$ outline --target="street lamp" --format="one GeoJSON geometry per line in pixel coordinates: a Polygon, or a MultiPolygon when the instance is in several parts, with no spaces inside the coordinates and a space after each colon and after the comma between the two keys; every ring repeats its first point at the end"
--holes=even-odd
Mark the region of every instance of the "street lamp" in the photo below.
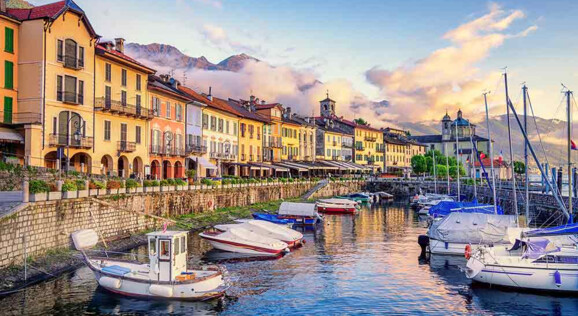
{"type": "MultiPolygon", "coordinates": [[[[73,135],[74,141],[79,144],[80,144],[82,134],[81,133],[81,127],[85,124],[84,120],[81,124],[81,117],[77,115],[78,119],[78,120],[73,122],[73,125],[75,129],[75,131],[73,135]]],[[[68,135],[67,133],[66,149],[67,147],[66,161],[67,159],[66,168],[66,172],[68,173],[70,165],[70,156],[69,152],[70,146],[70,139],[69,134],[68,135]]],[[[70,124],[70,123],[75,116],[71,115],[68,119],[67,124],[70,127],[70,124]]],[[[70,128],[69,129],[68,133],[71,133],[70,132],[70,128]]]]}

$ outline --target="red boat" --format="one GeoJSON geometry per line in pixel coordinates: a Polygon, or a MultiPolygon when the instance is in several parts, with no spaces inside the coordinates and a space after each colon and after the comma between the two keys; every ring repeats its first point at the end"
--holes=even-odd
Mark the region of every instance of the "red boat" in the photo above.
{"type": "Polygon", "coordinates": [[[317,202],[317,210],[320,212],[330,213],[353,214],[358,211],[358,204],[357,202],[345,199],[322,199],[317,202]]]}

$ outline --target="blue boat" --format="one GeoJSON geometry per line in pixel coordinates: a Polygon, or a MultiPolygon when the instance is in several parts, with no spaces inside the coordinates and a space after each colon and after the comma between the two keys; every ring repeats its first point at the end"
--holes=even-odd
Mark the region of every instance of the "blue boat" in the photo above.
{"type": "Polygon", "coordinates": [[[284,224],[282,225],[293,223],[287,219],[282,219],[278,217],[280,216],[276,214],[260,213],[253,213],[252,215],[254,219],[259,220],[261,220],[271,222],[277,224],[284,224]]]}
{"type": "Polygon", "coordinates": [[[270,222],[277,224],[284,224],[282,225],[292,224],[296,226],[315,225],[318,219],[319,218],[308,217],[304,217],[287,215],[283,215],[262,213],[253,213],[252,215],[254,219],[258,220],[262,220],[270,222]]]}
{"type": "MultiPolygon", "coordinates": [[[[490,214],[494,214],[494,206],[490,204],[480,204],[475,200],[472,202],[465,202],[443,201],[429,208],[429,215],[435,218],[440,217],[446,216],[452,212],[477,213],[490,214]]],[[[497,214],[502,215],[504,214],[503,210],[501,206],[497,206],[497,214]]]]}

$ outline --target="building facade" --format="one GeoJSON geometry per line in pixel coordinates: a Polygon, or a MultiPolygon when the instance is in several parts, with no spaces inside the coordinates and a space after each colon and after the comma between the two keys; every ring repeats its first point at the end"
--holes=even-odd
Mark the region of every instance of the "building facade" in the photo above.
{"type": "Polygon", "coordinates": [[[282,138],[282,114],[284,110],[281,104],[277,103],[266,104],[263,100],[261,103],[256,105],[256,113],[266,118],[269,123],[264,130],[264,141],[263,146],[264,150],[263,155],[263,160],[266,162],[279,162],[281,161],[283,145],[282,138]]]}
{"type": "Polygon", "coordinates": [[[211,167],[216,165],[217,169],[204,168],[206,176],[238,175],[240,170],[236,164],[238,160],[239,146],[238,134],[239,130],[239,114],[229,105],[227,100],[220,99],[215,97],[209,92],[207,96],[208,100],[207,106],[203,111],[203,117],[202,121],[203,129],[203,145],[207,147],[207,152],[203,157],[209,160],[211,167]]]}
{"type": "Polygon", "coordinates": [[[375,171],[381,172],[384,161],[385,146],[383,140],[383,135],[381,131],[366,125],[356,124],[354,131],[355,131],[354,138],[354,159],[355,163],[362,165],[375,166],[375,171]]]}

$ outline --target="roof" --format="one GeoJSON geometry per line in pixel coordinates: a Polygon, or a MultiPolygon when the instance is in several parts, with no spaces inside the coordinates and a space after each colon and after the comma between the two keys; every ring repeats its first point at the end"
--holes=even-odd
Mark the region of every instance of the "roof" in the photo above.
{"type": "Polygon", "coordinates": [[[130,64],[132,64],[145,69],[145,73],[146,72],[150,74],[153,74],[157,71],[153,69],[148,67],[127,55],[115,49],[108,50],[104,44],[105,43],[98,43],[95,51],[97,55],[108,57],[105,55],[110,54],[121,59],[130,64]]]}
{"type": "Polygon", "coordinates": [[[192,101],[190,97],[186,94],[177,89],[167,82],[164,82],[159,76],[153,75],[149,75],[148,85],[147,88],[153,90],[159,91],[159,92],[171,95],[173,97],[179,98],[185,101],[192,101]]]}
{"type": "Polygon", "coordinates": [[[324,102],[328,101],[333,102],[335,103],[336,102],[328,97],[326,97],[326,98],[320,101],[320,102],[324,102]]]}
{"type": "Polygon", "coordinates": [[[19,24],[21,23],[17,17],[7,12],[4,12],[0,11],[0,17],[4,17],[4,18],[13,22],[17,24],[19,24]]]}
{"type": "Polygon", "coordinates": [[[227,100],[222,99],[215,97],[213,97],[213,101],[207,104],[209,106],[208,107],[223,111],[237,116],[242,116],[240,112],[239,112],[230,105],[227,100]]]}
{"type": "Polygon", "coordinates": [[[67,11],[71,11],[80,15],[87,28],[93,37],[98,37],[87,17],[84,11],[72,0],[65,0],[25,9],[17,8],[11,8],[7,9],[7,13],[12,15],[21,21],[40,19],[48,19],[52,21],[57,19],[62,14],[67,11]]]}
{"type": "Polygon", "coordinates": [[[389,144],[404,145],[408,145],[409,143],[408,141],[398,138],[386,136],[384,138],[384,142],[389,144]]]}
{"type": "Polygon", "coordinates": [[[457,126],[475,126],[475,125],[470,123],[468,120],[462,118],[458,118],[452,122],[452,126],[455,126],[457,123],[457,126]]]}
{"type": "Polygon", "coordinates": [[[238,101],[230,99],[229,100],[228,104],[244,118],[253,120],[265,123],[270,123],[269,119],[257,113],[251,111],[247,109],[238,102],[240,101],[238,101]]]}
{"type": "MultiPolygon", "coordinates": [[[[442,135],[420,135],[416,136],[409,136],[409,140],[410,139],[417,141],[421,143],[442,143],[442,135]]],[[[484,141],[488,141],[488,139],[477,135],[474,135],[472,138],[473,141],[479,142],[484,141]]],[[[470,141],[470,137],[462,137],[458,139],[461,142],[466,142],[470,141]]],[[[454,142],[456,141],[455,137],[451,137],[447,142],[454,142]]]]}
{"type": "Polygon", "coordinates": [[[315,122],[318,128],[325,131],[349,135],[353,136],[354,135],[334,124],[333,126],[332,126],[328,124],[329,121],[326,122],[325,120],[332,120],[328,118],[319,117],[315,117],[315,122]]]}
{"type": "Polygon", "coordinates": [[[265,109],[269,109],[277,106],[282,107],[284,107],[279,103],[271,103],[269,104],[260,104],[256,105],[256,109],[260,110],[265,109]]]}
{"type": "MultiPolygon", "coordinates": [[[[507,163],[504,160],[500,161],[500,159],[494,159],[494,167],[501,168],[505,168],[507,167],[507,163]]],[[[491,161],[489,157],[486,157],[482,159],[482,160],[484,167],[491,167],[491,161]]],[[[475,163],[474,161],[474,166],[476,167],[480,167],[480,163],[479,160],[476,159],[475,163]]]]}
{"type": "Polygon", "coordinates": [[[179,91],[180,91],[188,96],[188,97],[194,101],[196,101],[205,105],[209,105],[207,104],[211,102],[205,95],[198,93],[192,89],[182,85],[178,86],[179,91]]]}

